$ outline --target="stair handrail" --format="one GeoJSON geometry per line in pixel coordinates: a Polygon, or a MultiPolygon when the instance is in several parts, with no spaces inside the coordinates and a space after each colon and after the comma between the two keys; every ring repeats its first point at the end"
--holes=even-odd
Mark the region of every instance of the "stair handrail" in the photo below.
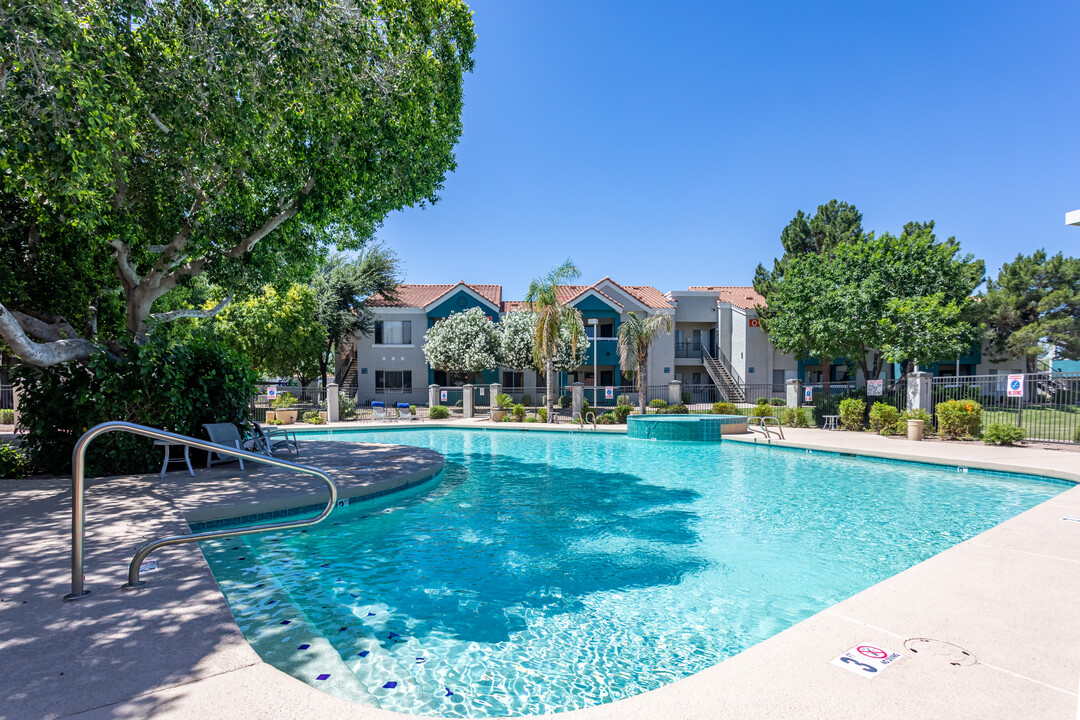
{"type": "MultiPolygon", "coordinates": [[[[738,375],[733,368],[725,367],[717,362],[703,344],[702,348],[704,364],[710,376],[717,385],[723,384],[725,386],[721,389],[729,396],[728,401],[741,401],[740,395],[746,396],[739,389],[742,384],[740,378],[737,382],[738,375]],[[718,374],[713,371],[713,365],[720,370],[720,378],[715,377],[718,374]],[[726,372],[727,377],[723,376],[726,372]]],[[[719,354],[726,358],[721,349],[719,354]]]]}
{"type": "Polygon", "coordinates": [[[71,592],[63,597],[64,600],[77,600],[90,595],[84,584],[85,488],[85,451],[90,442],[98,436],[111,432],[125,432],[167,442],[283,468],[292,468],[303,474],[313,475],[323,480],[329,489],[329,501],[320,514],[312,518],[223,530],[172,536],[149,542],[139,548],[129,566],[128,583],[121,587],[126,590],[133,590],[146,584],[139,579],[141,562],[152,552],[162,546],[253,534],[296,527],[304,527],[318,524],[331,514],[337,502],[337,488],[329,476],[317,468],[177,434],[167,431],[123,421],[109,421],[92,427],[80,437],[72,453],[72,567],[71,592]]]}
{"type": "Polygon", "coordinates": [[[773,429],[766,425],[765,420],[772,420],[777,424],[775,429],[780,439],[785,439],[783,434],[782,425],[779,419],[775,416],[764,416],[762,417],[749,417],[747,427],[751,432],[755,431],[752,425],[752,421],[757,421],[758,431],[768,438],[772,436],[773,429]]]}
{"type": "Polygon", "coordinates": [[[733,365],[722,348],[718,346],[717,349],[717,353],[719,361],[722,366],[729,374],[737,385],[744,385],[742,377],[735,369],[733,365]]]}

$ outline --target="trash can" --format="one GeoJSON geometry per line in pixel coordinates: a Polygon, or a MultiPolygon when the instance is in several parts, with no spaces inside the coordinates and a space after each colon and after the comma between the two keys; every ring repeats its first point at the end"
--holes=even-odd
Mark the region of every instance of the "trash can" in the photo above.
{"type": "Polygon", "coordinates": [[[909,419],[907,422],[907,436],[909,440],[916,441],[922,441],[923,439],[924,425],[925,421],[920,419],[909,419]]]}

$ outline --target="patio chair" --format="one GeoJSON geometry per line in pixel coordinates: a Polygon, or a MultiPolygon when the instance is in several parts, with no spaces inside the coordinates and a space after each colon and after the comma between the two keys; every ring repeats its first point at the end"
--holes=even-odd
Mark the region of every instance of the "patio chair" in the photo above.
{"type": "Polygon", "coordinates": [[[397,403],[397,414],[398,418],[406,417],[410,420],[415,419],[413,415],[410,411],[410,403],[397,403]]]}
{"type": "Polygon", "coordinates": [[[371,401],[372,413],[372,420],[386,420],[387,418],[385,403],[381,401],[371,401]]]}
{"type": "Polygon", "coordinates": [[[282,449],[289,450],[295,457],[299,459],[299,446],[296,433],[272,426],[265,428],[257,422],[252,422],[253,433],[259,447],[259,451],[273,457],[276,451],[282,449]]]}
{"type": "MultiPolygon", "coordinates": [[[[243,439],[237,426],[231,423],[208,423],[203,425],[211,442],[228,447],[256,452],[260,450],[258,442],[253,439],[243,439]]],[[[243,459],[234,456],[222,455],[216,452],[209,452],[207,456],[207,470],[214,464],[227,462],[238,461],[242,471],[244,467],[243,459]]]]}

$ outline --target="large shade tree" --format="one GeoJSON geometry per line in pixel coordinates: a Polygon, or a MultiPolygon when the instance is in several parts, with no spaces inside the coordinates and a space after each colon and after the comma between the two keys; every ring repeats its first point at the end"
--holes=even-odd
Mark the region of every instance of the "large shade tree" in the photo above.
{"type": "Polygon", "coordinates": [[[548,422],[554,422],[553,404],[556,391],[555,382],[556,363],[562,348],[569,347],[571,358],[577,355],[577,347],[587,343],[579,311],[562,303],[559,298],[560,287],[580,277],[581,272],[568,258],[564,263],[554,268],[542,277],[532,281],[526,294],[526,301],[530,309],[536,316],[533,345],[534,366],[544,371],[546,382],[546,405],[548,422]]]}
{"type": "Polygon", "coordinates": [[[1019,254],[1013,262],[1004,264],[996,279],[989,280],[985,300],[981,303],[988,328],[990,353],[998,357],[1025,357],[1027,372],[1036,372],[1039,357],[1046,353],[1053,359],[1080,359],[1080,258],[1065,257],[1061,252],[1051,257],[1041,249],[1030,255],[1019,254]]]}
{"type": "Polygon", "coordinates": [[[627,312],[627,319],[621,323],[617,332],[617,347],[622,371],[635,377],[639,395],[639,412],[646,414],[647,394],[647,372],[649,352],[654,341],[662,334],[671,330],[671,318],[668,314],[659,312],[640,318],[633,312],[627,312]]]}
{"type": "MultiPolygon", "coordinates": [[[[175,3],[128,2],[121,0],[46,0],[0,4],[0,301],[0,336],[25,363],[42,366],[89,358],[96,341],[146,338],[155,306],[170,291],[204,274],[215,284],[257,294],[266,280],[284,267],[312,266],[329,234],[344,248],[360,245],[392,209],[435,201],[446,172],[455,166],[453,147],[461,134],[462,75],[471,68],[475,38],[470,11],[461,0],[384,0],[378,3],[331,0],[193,0],[175,3]]],[[[158,319],[210,314],[194,307],[158,319]]]]}

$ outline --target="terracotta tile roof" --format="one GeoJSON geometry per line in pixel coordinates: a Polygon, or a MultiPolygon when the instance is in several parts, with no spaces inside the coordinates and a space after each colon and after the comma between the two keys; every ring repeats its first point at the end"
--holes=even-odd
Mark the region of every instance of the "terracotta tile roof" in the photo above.
{"type": "Polygon", "coordinates": [[[623,286],[628,292],[640,301],[647,307],[654,309],[669,308],[675,307],[664,294],[656,288],[652,286],[623,286]]]}
{"type": "Polygon", "coordinates": [[[528,303],[525,301],[503,301],[500,310],[501,312],[506,313],[528,310],[528,303]]]}
{"type": "Polygon", "coordinates": [[[367,302],[374,307],[390,307],[423,308],[459,286],[466,286],[498,307],[502,304],[502,285],[473,285],[460,282],[456,284],[402,284],[397,287],[397,300],[389,300],[379,295],[374,296],[367,302]]]}
{"type": "Polygon", "coordinates": [[[556,288],[556,297],[560,304],[565,304],[573,300],[592,287],[583,285],[567,285],[556,288]]]}
{"type": "Polygon", "coordinates": [[[756,305],[766,306],[765,298],[755,291],[753,287],[743,286],[691,286],[688,290],[716,293],[720,302],[726,302],[743,309],[753,309],[756,305]]]}

